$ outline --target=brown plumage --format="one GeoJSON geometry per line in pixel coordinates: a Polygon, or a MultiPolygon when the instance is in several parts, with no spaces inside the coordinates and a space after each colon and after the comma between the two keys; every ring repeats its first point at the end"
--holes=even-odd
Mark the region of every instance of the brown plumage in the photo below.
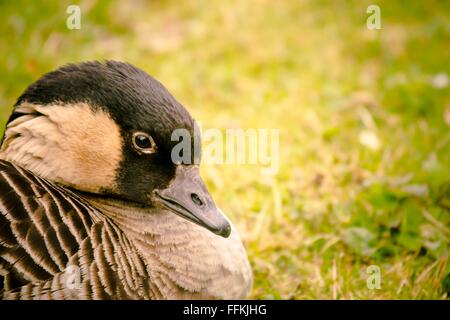
{"type": "Polygon", "coordinates": [[[245,251],[234,227],[213,202],[198,173],[198,163],[172,163],[169,154],[173,143],[169,136],[175,128],[185,128],[193,133],[194,122],[185,109],[155,80],[133,66],[117,62],[71,65],[49,74],[28,88],[18,101],[8,124],[0,151],[0,259],[0,296],[4,299],[178,299],[182,298],[223,299],[245,298],[251,288],[252,275],[245,251]]]}

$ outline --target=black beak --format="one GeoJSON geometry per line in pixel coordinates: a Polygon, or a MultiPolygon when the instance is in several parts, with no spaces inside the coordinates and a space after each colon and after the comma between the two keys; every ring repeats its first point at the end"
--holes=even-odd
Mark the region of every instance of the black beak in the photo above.
{"type": "Polygon", "coordinates": [[[166,189],[154,191],[155,200],[171,211],[186,219],[195,223],[207,229],[216,234],[226,238],[231,234],[231,227],[228,221],[216,206],[211,196],[207,190],[199,174],[198,166],[177,165],[176,175],[170,184],[166,189]]]}

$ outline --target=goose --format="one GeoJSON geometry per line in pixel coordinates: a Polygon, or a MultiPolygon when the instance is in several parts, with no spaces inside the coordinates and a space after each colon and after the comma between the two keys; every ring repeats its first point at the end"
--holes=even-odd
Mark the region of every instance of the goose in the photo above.
{"type": "Polygon", "coordinates": [[[68,64],[48,73],[29,86],[18,99],[8,120],[0,149],[0,298],[5,299],[241,299],[248,297],[253,281],[252,271],[244,247],[234,226],[214,202],[199,174],[198,160],[187,163],[172,161],[171,150],[177,142],[171,140],[171,132],[181,128],[195,135],[195,122],[189,113],[168,91],[162,84],[140,69],[128,63],[108,60],[68,64]]]}

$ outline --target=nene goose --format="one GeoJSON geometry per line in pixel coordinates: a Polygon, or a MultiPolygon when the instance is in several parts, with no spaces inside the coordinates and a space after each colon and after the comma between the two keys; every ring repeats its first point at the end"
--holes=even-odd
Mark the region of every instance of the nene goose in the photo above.
{"type": "Polygon", "coordinates": [[[19,98],[9,119],[0,149],[0,294],[3,299],[237,299],[246,297],[252,285],[252,274],[244,248],[234,227],[216,206],[199,175],[198,165],[171,162],[171,150],[176,142],[171,140],[171,132],[181,127],[193,133],[195,124],[189,113],[160,83],[138,68],[122,62],[106,61],[67,65],[47,74],[30,86],[19,98]]]}

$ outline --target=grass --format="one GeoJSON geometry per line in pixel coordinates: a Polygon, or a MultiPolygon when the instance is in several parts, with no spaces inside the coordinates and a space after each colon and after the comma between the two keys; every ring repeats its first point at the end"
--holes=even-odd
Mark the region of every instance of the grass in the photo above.
{"type": "Polygon", "coordinates": [[[270,0],[246,1],[231,0],[224,2],[191,1],[113,2],[100,1],[22,2],[0,2],[0,49],[0,124],[2,129],[15,100],[26,87],[44,73],[68,62],[98,59],[116,59],[130,62],[142,68],[164,83],[206,128],[280,128],[280,171],[275,177],[260,176],[260,167],[245,165],[202,165],[203,175],[216,201],[235,223],[242,235],[256,276],[251,298],[262,299],[446,299],[450,291],[449,239],[450,235],[450,114],[449,67],[450,3],[442,1],[410,1],[407,5],[390,1],[376,1],[381,8],[382,30],[366,29],[366,8],[372,1],[287,1],[282,4],[270,0]],[[67,4],[78,3],[82,11],[82,30],[68,30],[65,25],[67,4]],[[367,267],[377,265],[381,272],[381,288],[372,290],[367,288],[367,267]]]}

